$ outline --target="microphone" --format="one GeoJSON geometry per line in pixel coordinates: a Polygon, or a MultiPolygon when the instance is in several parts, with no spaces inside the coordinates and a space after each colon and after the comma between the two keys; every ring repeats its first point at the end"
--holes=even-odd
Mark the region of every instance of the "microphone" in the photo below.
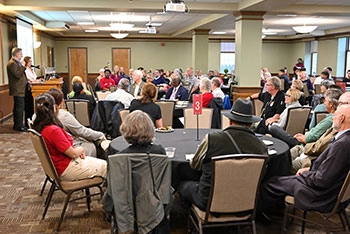
{"type": "Polygon", "coordinates": [[[31,65],[31,67],[33,67],[37,69],[40,69],[40,65],[34,66],[36,65],[31,65]]]}

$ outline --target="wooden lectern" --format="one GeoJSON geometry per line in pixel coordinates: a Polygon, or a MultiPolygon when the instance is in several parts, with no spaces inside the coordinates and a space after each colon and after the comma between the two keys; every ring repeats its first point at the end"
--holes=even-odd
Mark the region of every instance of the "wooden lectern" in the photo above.
{"type": "Polygon", "coordinates": [[[45,81],[42,83],[33,83],[32,86],[32,95],[35,103],[35,101],[36,97],[41,94],[47,92],[50,88],[55,87],[59,89],[61,89],[63,84],[63,79],[61,78],[57,79],[52,79],[45,81]]]}

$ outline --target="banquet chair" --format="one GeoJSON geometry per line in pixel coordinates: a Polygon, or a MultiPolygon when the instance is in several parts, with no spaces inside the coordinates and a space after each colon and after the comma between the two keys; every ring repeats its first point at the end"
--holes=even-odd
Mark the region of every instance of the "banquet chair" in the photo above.
{"type": "Polygon", "coordinates": [[[175,103],[174,101],[156,101],[155,103],[159,106],[161,110],[163,126],[171,126],[172,128],[173,122],[173,115],[174,111],[175,103]]]}
{"type": "Polygon", "coordinates": [[[252,100],[253,110],[253,114],[259,116],[261,116],[261,114],[263,106],[264,103],[258,99],[254,99],[252,100]]]}
{"type": "Polygon", "coordinates": [[[112,92],[110,91],[96,91],[97,100],[99,101],[104,100],[105,100],[107,96],[112,92]]]}
{"type": "Polygon", "coordinates": [[[326,233],[330,233],[330,231],[346,231],[346,233],[350,233],[350,224],[345,210],[348,204],[350,197],[350,170],[345,179],[342,187],[338,195],[337,201],[336,201],[334,206],[330,212],[325,212],[325,213],[313,210],[308,211],[304,210],[297,209],[294,205],[294,196],[286,196],[285,201],[286,205],[284,215],[282,226],[282,233],[287,233],[287,220],[290,216],[292,220],[297,219],[302,221],[301,233],[304,233],[305,229],[305,223],[307,222],[325,229],[326,233]],[[341,228],[334,225],[333,221],[331,226],[329,220],[338,214],[341,222],[341,228]],[[306,216],[311,213],[316,214],[310,218],[306,216]],[[315,216],[320,216],[323,220],[317,219],[319,220],[315,219],[315,216]],[[302,216],[295,212],[301,210],[302,216]]]}
{"type": "MultiPolygon", "coordinates": [[[[107,175],[108,188],[105,194],[102,202],[106,213],[111,215],[111,233],[115,233],[117,228],[119,233],[131,233],[136,226],[139,233],[148,233],[168,217],[171,208],[172,200],[171,173],[171,164],[169,158],[165,155],[156,154],[136,153],[126,153],[110,155],[108,159],[109,165],[109,169],[107,175]]],[[[159,232],[162,233],[170,233],[168,232],[159,232]]]]}
{"type": "MultiPolygon", "coordinates": [[[[46,185],[48,181],[52,183],[53,183],[53,182],[47,174],[45,179],[39,195],[42,196],[42,194],[43,194],[46,187],[46,185]]],[[[27,117],[27,121],[29,129],[32,129],[33,123],[32,119],[28,118],[27,117]]],[[[46,202],[45,203],[46,205],[46,202]]]]}
{"type": "Polygon", "coordinates": [[[101,131],[101,132],[105,133],[107,138],[115,138],[121,135],[119,129],[122,121],[121,119],[120,110],[121,110],[125,109],[123,104],[121,102],[108,100],[102,100],[97,103],[93,114],[91,120],[91,128],[97,131],[101,131]]]}
{"type": "Polygon", "coordinates": [[[230,126],[230,119],[224,115],[222,113],[221,116],[221,120],[222,124],[221,129],[225,129],[230,126]]]}
{"type": "Polygon", "coordinates": [[[85,85],[87,86],[87,90],[90,91],[91,95],[93,96],[96,101],[97,99],[97,98],[94,90],[90,84],[88,83],[85,85]]]}
{"type": "Polygon", "coordinates": [[[321,94],[321,90],[320,86],[322,85],[318,84],[315,84],[314,86],[315,94],[321,94]]]}
{"type": "Polygon", "coordinates": [[[315,111],[316,125],[321,122],[324,118],[327,118],[325,117],[329,114],[326,110],[325,112],[316,112],[315,111]]]}
{"type": "MultiPolygon", "coordinates": [[[[199,120],[198,123],[199,124],[198,128],[203,129],[210,129],[211,127],[212,119],[213,109],[209,108],[203,108],[202,110],[202,114],[197,116],[199,120]]],[[[184,111],[184,128],[197,128],[197,118],[195,114],[193,114],[193,109],[191,108],[185,108],[184,111]]]]}
{"type": "Polygon", "coordinates": [[[302,92],[304,93],[304,97],[307,98],[311,95],[310,94],[306,83],[303,83],[303,88],[302,92]]]}
{"type": "Polygon", "coordinates": [[[55,190],[59,190],[63,192],[66,196],[65,202],[62,210],[58,225],[55,232],[59,232],[60,227],[64,218],[65,213],[69,202],[75,201],[77,200],[86,198],[87,207],[90,212],[90,204],[92,196],[101,195],[102,197],[102,189],[101,185],[103,182],[103,177],[96,177],[75,181],[61,181],[57,173],[46,145],[41,135],[33,129],[29,129],[30,137],[35,150],[38,156],[44,171],[46,175],[50,178],[51,186],[48,194],[44,204],[44,210],[42,215],[42,219],[44,219],[51,201],[53,194],[55,190]],[[72,194],[81,190],[85,190],[85,196],[80,196],[76,198],[71,198],[72,194]],[[89,189],[96,186],[99,190],[99,192],[91,194],[89,189]]]}
{"type": "Polygon", "coordinates": [[[126,117],[129,113],[130,113],[128,109],[124,109],[119,111],[122,123],[125,119],[126,117]]]}
{"type": "Polygon", "coordinates": [[[233,154],[231,155],[218,156],[212,158],[212,180],[210,189],[210,193],[207,206],[205,212],[194,205],[191,206],[188,218],[188,228],[192,224],[200,234],[202,234],[204,228],[209,228],[231,226],[251,225],[253,233],[256,234],[255,220],[260,183],[266,168],[267,155],[245,154],[233,154]]]}
{"type": "Polygon", "coordinates": [[[289,135],[294,136],[295,134],[300,133],[304,134],[305,131],[305,127],[311,111],[311,107],[305,106],[301,107],[293,107],[288,109],[288,112],[286,125],[285,129],[286,131],[289,135]]]}
{"type": "Polygon", "coordinates": [[[288,91],[284,89],[285,85],[285,79],[284,78],[280,78],[281,82],[280,90],[284,92],[286,92],[288,91]]]}
{"type": "Polygon", "coordinates": [[[90,126],[90,119],[89,106],[89,102],[88,100],[78,99],[70,99],[65,101],[67,110],[77,119],[79,123],[86,127],[90,126]]]}

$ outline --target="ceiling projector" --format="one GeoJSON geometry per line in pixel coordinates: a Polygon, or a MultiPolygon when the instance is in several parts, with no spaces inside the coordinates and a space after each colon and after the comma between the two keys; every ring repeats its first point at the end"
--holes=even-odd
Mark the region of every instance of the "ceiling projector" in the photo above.
{"type": "Polygon", "coordinates": [[[175,3],[172,2],[168,3],[164,6],[164,11],[167,12],[177,12],[186,13],[188,12],[188,8],[183,2],[179,3],[175,3]]]}

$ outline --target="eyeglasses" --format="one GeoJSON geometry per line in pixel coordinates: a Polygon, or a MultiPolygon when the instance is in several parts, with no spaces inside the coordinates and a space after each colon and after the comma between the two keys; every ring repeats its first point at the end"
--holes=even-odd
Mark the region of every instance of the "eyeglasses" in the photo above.
{"type": "Polygon", "coordinates": [[[271,84],[266,84],[266,86],[274,86],[271,84]]]}
{"type": "Polygon", "coordinates": [[[291,97],[291,95],[287,94],[284,95],[287,97],[291,97]]]}

